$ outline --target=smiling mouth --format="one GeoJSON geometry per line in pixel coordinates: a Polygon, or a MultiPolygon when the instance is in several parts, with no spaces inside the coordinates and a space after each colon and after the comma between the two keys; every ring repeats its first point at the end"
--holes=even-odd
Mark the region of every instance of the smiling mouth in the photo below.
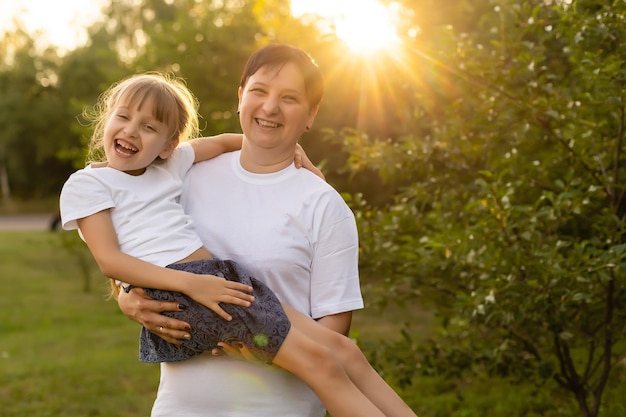
{"type": "Polygon", "coordinates": [[[258,123],[257,124],[263,127],[277,128],[277,127],[281,126],[281,124],[257,118],[257,119],[254,120],[258,123]]]}
{"type": "Polygon", "coordinates": [[[124,142],[120,140],[115,140],[115,148],[117,152],[126,155],[132,155],[138,152],[138,149],[135,147],[126,142],[124,142]]]}

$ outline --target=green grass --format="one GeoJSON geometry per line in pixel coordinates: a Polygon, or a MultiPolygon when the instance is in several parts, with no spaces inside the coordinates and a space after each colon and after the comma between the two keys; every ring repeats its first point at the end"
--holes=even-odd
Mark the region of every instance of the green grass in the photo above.
{"type": "Polygon", "coordinates": [[[0,232],[0,251],[2,258],[0,265],[0,390],[0,414],[4,417],[23,417],[142,416],[148,415],[158,384],[158,366],[140,363],[137,359],[138,326],[123,316],[114,302],[106,300],[107,282],[93,269],[93,290],[84,293],[80,269],[76,260],[60,243],[59,234],[40,232],[0,232]]]}

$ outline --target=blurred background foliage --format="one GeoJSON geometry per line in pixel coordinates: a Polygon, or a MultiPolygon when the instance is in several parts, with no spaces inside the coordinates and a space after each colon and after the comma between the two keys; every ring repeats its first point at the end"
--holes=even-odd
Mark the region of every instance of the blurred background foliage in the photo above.
{"type": "Polygon", "coordinates": [[[68,175],[83,164],[87,128],[79,115],[108,85],[130,74],[147,70],[169,71],[185,79],[200,101],[205,135],[238,130],[236,92],[241,69],[251,51],[268,42],[288,42],[304,48],[315,58],[326,78],[326,93],[315,126],[301,141],[311,158],[322,166],[329,182],[342,192],[358,216],[363,284],[371,308],[399,309],[398,331],[382,342],[362,344],[371,361],[423,416],[626,416],[624,394],[626,350],[626,158],[624,141],[626,118],[626,2],[619,0],[399,0],[392,2],[398,11],[397,33],[402,42],[373,56],[353,54],[332,32],[322,31],[315,21],[293,18],[287,0],[110,0],[100,20],[89,27],[89,43],[61,55],[54,47],[38,48],[32,35],[20,28],[0,38],[0,182],[3,201],[55,198],[68,175]],[[430,320],[427,332],[420,319],[430,320]]]}

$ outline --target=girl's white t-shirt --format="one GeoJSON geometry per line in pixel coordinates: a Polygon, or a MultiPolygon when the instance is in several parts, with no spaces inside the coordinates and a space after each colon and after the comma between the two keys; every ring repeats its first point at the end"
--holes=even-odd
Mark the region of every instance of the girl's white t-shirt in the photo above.
{"type": "MultiPolygon", "coordinates": [[[[204,245],[217,257],[234,260],[245,266],[274,291],[281,301],[314,318],[363,308],[358,275],[358,238],[354,215],[341,197],[332,187],[309,171],[290,166],[280,172],[269,174],[255,174],[245,171],[239,164],[239,150],[194,165],[186,177],[181,201],[187,213],[191,215],[204,245]]],[[[291,374],[278,368],[244,362],[205,354],[187,361],[161,364],[161,379],[157,398],[152,411],[152,417],[324,417],[324,407],[306,384],[291,374]]]]}
{"type": "Polygon", "coordinates": [[[91,165],[72,174],[62,188],[60,199],[60,209],[63,228],[67,230],[78,229],[77,220],[108,209],[117,235],[121,251],[144,261],[160,266],[166,266],[185,258],[203,245],[195,230],[191,217],[185,214],[179,201],[184,179],[194,160],[194,151],[190,143],[181,143],[167,159],[150,165],[142,175],[134,176],[109,167],[95,167],[91,165]]]}

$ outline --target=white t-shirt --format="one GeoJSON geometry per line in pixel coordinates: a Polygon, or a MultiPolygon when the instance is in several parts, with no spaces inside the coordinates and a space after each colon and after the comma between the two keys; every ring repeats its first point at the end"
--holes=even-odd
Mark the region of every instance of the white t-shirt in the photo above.
{"type": "Polygon", "coordinates": [[[122,252],[159,266],[165,266],[183,259],[203,245],[195,230],[190,216],[185,214],[179,202],[183,179],[194,161],[194,152],[189,143],[182,143],[175,150],[170,157],[161,162],[151,164],[142,175],[133,176],[109,167],[99,167],[94,169],[91,165],[72,174],[63,186],[60,198],[60,208],[63,228],[67,230],[77,229],[77,220],[94,214],[106,209],[111,209],[111,219],[117,235],[122,252]]]}
{"type": "MultiPolygon", "coordinates": [[[[254,174],[244,171],[239,162],[240,152],[233,152],[193,166],[184,183],[182,201],[186,212],[194,218],[197,230],[206,247],[217,257],[234,260],[248,268],[274,291],[281,301],[315,318],[363,308],[358,275],[358,237],[354,216],[339,194],[329,185],[309,171],[290,166],[280,172],[269,174],[254,174]]],[[[288,372],[275,368],[205,354],[183,362],[161,364],[161,378],[158,395],[152,411],[152,417],[323,417],[325,413],[322,405],[306,384],[288,372]]]]}

